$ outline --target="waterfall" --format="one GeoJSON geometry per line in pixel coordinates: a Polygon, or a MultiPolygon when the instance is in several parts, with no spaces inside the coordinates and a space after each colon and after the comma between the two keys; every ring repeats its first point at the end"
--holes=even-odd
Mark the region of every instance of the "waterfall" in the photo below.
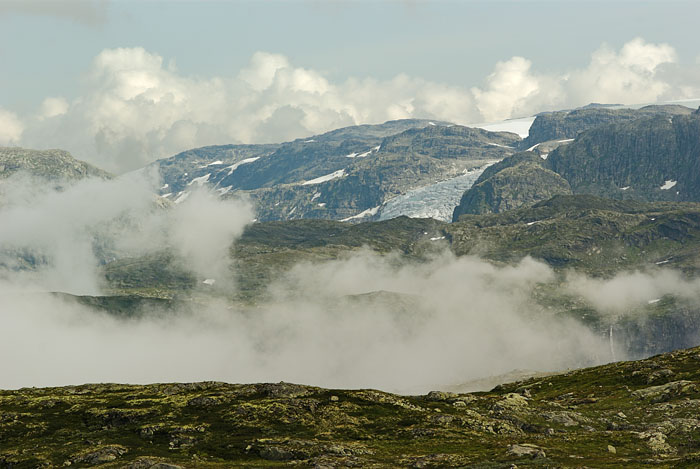
{"type": "Polygon", "coordinates": [[[613,328],[613,324],[611,322],[609,329],[609,340],[610,352],[612,359],[612,361],[616,361],[616,359],[614,347],[613,328]]]}

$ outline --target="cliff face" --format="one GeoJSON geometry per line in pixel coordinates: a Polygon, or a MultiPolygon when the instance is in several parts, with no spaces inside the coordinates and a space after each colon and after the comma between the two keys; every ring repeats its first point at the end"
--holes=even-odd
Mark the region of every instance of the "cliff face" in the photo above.
{"type": "Polygon", "coordinates": [[[582,134],[573,143],[558,148],[551,153],[547,161],[549,167],[568,181],[574,193],[591,194],[620,199],[687,201],[700,201],[700,114],[670,117],[656,116],[620,124],[614,124],[597,128],[582,134]]]}
{"type": "Polygon", "coordinates": [[[524,206],[528,206],[557,194],[588,194],[615,199],[628,199],[644,201],[700,201],[700,112],[677,112],[676,107],[654,107],[638,111],[582,110],[576,121],[571,115],[577,111],[564,115],[555,114],[541,121],[553,123],[547,130],[555,133],[539,137],[550,139],[536,149],[546,161],[531,152],[516,154],[488,168],[472,188],[466,191],[454,213],[455,222],[461,214],[496,213],[524,206]],[[594,124],[605,118],[627,121],[601,125],[581,133],[571,142],[561,142],[548,154],[539,150],[552,142],[550,138],[558,132],[558,124],[566,125],[578,122],[594,124]]]}
{"type": "Polygon", "coordinates": [[[630,109],[584,108],[571,111],[563,111],[547,113],[537,116],[530,129],[528,137],[522,141],[520,147],[526,150],[539,143],[554,140],[575,138],[582,132],[598,127],[614,123],[623,123],[657,115],[665,117],[671,117],[675,115],[687,115],[692,112],[688,107],[674,105],[666,105],[662,106],[647,106],[637,110],[630,109]]]}

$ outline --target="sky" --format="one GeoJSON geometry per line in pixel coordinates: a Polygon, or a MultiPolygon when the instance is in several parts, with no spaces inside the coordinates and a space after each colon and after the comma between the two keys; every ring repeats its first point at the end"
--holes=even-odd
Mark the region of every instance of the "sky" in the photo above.
{"type": "Polygon", "coordinates": [[[189,148],[211,144],[276,142],[304,137],[342,126],[412,117],[439,119],[462,124],[495,121],[597,102],[631,104],[700,98],[700,45],[695,34],[700,2],[690,1],[406,1],[136,1],[98,0],[72,1],[0,0],[0,145],[66,149],[79,158],[120,174],[189,148]]]}

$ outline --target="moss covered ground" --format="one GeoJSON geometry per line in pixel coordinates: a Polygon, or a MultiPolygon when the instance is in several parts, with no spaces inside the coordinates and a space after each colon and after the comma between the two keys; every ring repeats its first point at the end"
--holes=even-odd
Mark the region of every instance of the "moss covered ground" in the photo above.
{"type": "Polygon", "coordinates": [[[228,384],[215,382],[143,385],[99,384],[55,388],[31,388],[0,392],[0,467],[116,467],[165,469],[175,467],[401,467],[457,467],[480,468],[541,467],[601,468],[638,467],[696,467],[700,462],[700,347],[631,362],[622,362],[499,386],[490,392],[470,394],[434,392],[421,396],[401,396],[373,390],[332,390],[292,384],[228,384]]]}

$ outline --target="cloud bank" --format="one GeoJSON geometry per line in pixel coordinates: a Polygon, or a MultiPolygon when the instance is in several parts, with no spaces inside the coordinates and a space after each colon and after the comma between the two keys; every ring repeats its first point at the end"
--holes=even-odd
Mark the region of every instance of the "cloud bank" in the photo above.
{"type": "Polygon", "coordinates": [[[519,368],[546,370],[596,363],[608,357],[600,339],[576,322],[541,314],[531,295],[538,283],[552,281],[553,273],[546,265],[527,259],[512,267],[496,267],[474,257],[457,258],[446,252],[425,263],[407,263],[398,256],[381,256],[366,250],[349,254],[342,259],[312,264],[298,264],[270,286],[266,299],[251,307],[225,300],[234,287],[229,247],[252,217],[249,205],[237,200],[222,201],[203,188],[177,206],[161,207],[150,191],[158,183],[142,173],[110,181],[86,180],[60,190],[18,174],[3,184],[0,211],[0,329],[4,334],[0,353],[7,358],[0,381],[0,388],[100,382],[137,382],[219,380],[235,382],[274,382],[282,380],[334,387],[372,387],[405,392],[421,392],[519,368]],[[166,247],[175,254],[181,265],[196,274],[200,288],[191,300],[172,310],[148,309],[130,319],[116,318],[47,292],[99,295],[105,283],[98,263],[117,257],[135,257],[159,252],[166,247]],[[216,289],[201,285],[205,278],[216,278],[216,289]]]}
{"type": "MultiPolygon", "coordinates": [[[[538,288],[560,281],[548,265],[526,258],[516,265],[498,267],[475,257],[457,258],[447,251],[423,262],[407,261],[399,255],[379,255],[364,249],[322,263],[299,263],[270,285],[264,299],[252,306],[226,300],[235,287],[229,248],[253,216],[249,206],[240,200],[220,200],[203,187],[180,204],[163,206],[152,192],[159,182],[145,171],[111,180],[85,180],[61,189],[17,173],[0,186],[0,328],[3,332],[0,355],[14,358],[4,362],[0,388],[73,384],[88,382],[152,382],[214,380],[234,382],[276,382],[281,380],[332,387],[370,387],[407,393],[420,393],[518,369],[549,371],[602,363],[614,357],[606,337],[536,302],[538,288]],[[181,265],[192,272],[200,285],[191,298],[173,309],[145,309],[131,318],[119,318],[46,293],[53,291],[99,295],[106,283],[98,264],[117,258],[142,256],[160,252],[167,247],[181,265]],[[215,288],[201,284],[207,277],[216,279],[215,288]]],[[[622,311],[666,294],[697,298],[697,282],[685,281],[676,274],[662,271],[657,274],[624,274],[608,281],[570,275],[566,285],[567,292],[581,296],[604,313],[622,311]]]]}
{"type": "Polygon", "coordinates": [[[651,44],[637,37],[616,51],[604,45],[592,54],[587,67],[561,74],[538,73],[534,64],[523,56],[497,62],[492,73],[476,86],[453,86],[400,74],[389,80],[353,77],[334,83],[321,72],[292,64],[286,56],[264,52],[254,53],[248,65],[234,77],[184,76],[157,54],[139,47],[106,49],[95,57],[86,73],[86,81],[80,96],[69,100],[60,96],[48,97],[34,115],[18,117],[5,109],[0,114],[0,144],[22,144],[29,147],[57,147],[67,149],[80,158],[119,173],[138,168],[152,161],[192,147],[218,143],[255,143],[284,141],[348,125],[414,117],[444,120],[462,124],[499,120],[532,114],[540,111],[585,105],[591,102],[642,103],[698,97],[700,93],[700,72],[696,66],[679,66],[677,55],[669,44],[651,44]]]}
{"type": "Polygon", "coordinates": [[[130,382],[217,380],[240,382],[284,380],[335,387],[377,387],[394,391],[417,392],[521,368],[550,370],[599,362],[608,356],[596,335],[574,322],[543,315],[532,299],[532,290],[540,283],[552,281],[553,273],[546,265],[527,259],[512,267],[498,268],[474,257],[457,258],[446,252],[424,263],[407,262],[399,256],[381,256],[366,250],[352,253],[341,259],[317,264],[299,263],[271,285],[264,299],[252,307],[225,300],[235,287],[229,248],[253,216],[248,204],[239,200],[221,200],[203,187],[178,205],[167,205],[151,194],[159,181],[143,170],[113,180],[87,179],[62,188],[17,173],[0,185],[0,327],[4,334],[0,354],[9,358],[0,377],[0,388],[111,381],[130,382]],[[101,295],[106,282],[99,265],[115,258],[135,258],[165,250],[172,252],[180,266],[192,272],[200,285],[191,299],[170,310],[147,309],[130,319],[116,318],[47,292],[58,291],[82,295],[101,295]],[[201,283],[208,277],[217,280],[213,288],[201,283]]]}

